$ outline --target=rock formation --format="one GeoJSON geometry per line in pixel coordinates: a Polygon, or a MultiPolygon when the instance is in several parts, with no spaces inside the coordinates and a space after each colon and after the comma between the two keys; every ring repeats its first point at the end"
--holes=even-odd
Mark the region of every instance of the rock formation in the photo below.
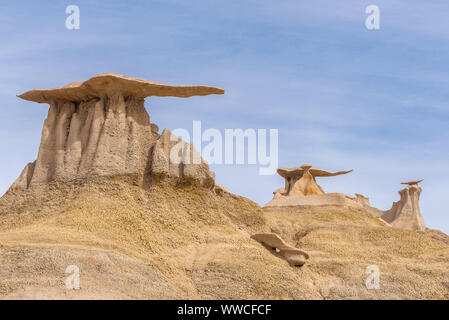
{"type": "Polygon", "coordinates": [[[223,94],[223,89],[204,86],[173,86],[111,73],[104,73],[83,82],[73,82],[66,86],[52,89],[32,90],[20,95],[21,99],[50,104],[48,116],[44,123],[40,147],[36,161],[28,164],[10,189],[28,188],[38,184],[43,184],[53,181],[63,181],[86,178],[92,176],[137,175],[142,183],[145,178],[164,177],[193,181],[205,187],[214,187],[214,175],[192,146],[176,138],[166,129],[159,136],[157,125],[150,123],[150,118],[144,106],[144,98],[150,96],[163,96],[186,97],[198,95],[223,94]],[[177,155],[180,161],[173,163],[170,158],[174,146],[177,146],[177,155]]]}
{"type": "Polygon", "coordinates": [[[369,198],[361,194],[357,193],[355,193],[356,197],[354,199],[357,203],[361,205],[362,207],[373,215],[377,217],[380,217],[386,212],[371,206],[369,199],[369,198]]]}
{"type": "Polygon", "coordinates": [[[294,168],[280,168],[276,171],[285,179],[285,186],[284,191],[280,190],[280,194],[287,196],[301,196],[318,195],[325,194],[323,190],[316,182],[315,177],[326,177],[335,176],[339,175],[346,174],[354,170],[336,172],[334,173],[328,172],[322,169],[312,168],[312,166],[305,164],[300,167],[294,168]]]}
{"type": "Polygon", "coordinates": [[[285,188],[280,188],[273,192],[274,195],[273,199],[265,206],[289,206],[302,205],[307,206],[312,205],[355,205],[353,198],[343,194],[338,193],[326,194],[316,181],[315,177],[328,177],[346,174],[354,170],[334,172],[330,172],[310,166],[306,164],[295,168],[280,168],[276,171],[285,179],[285,188]]]}
{"type": "MultiPolygon", "coordinates": [[[[180,96],[192,94],[223,93],[218,89],[203,87],[171,87],[115,75],[100,75],[86,82],[52,90],[33,91],[23,97],[37,101],[50,103],[49,117],[44,126],[41,146],[37,160],[27,166],[13,188],[0,198],[0,299],[210,299],[223,300],[250,299],[448,299],[449,237],[437,231],[415,232],[390,227],[364,210],[355,210],[344,206],[369,206],[369,199],[360,195],[355,198],[340,194],[308,194],[321,190],[314,179],[319,169],[303,168],[297,187],[291,178],[287,196],[284,189],[277,191],[273,201],[289,207],[273,207],[262,210],[259,205],[243,197],[229,193],[225,187],[214,184],[213,174],[190,144],[178,139],[165,129],[160,135],[143,107],[144,96],[170,94],[180,96]],[[366,264],[379,265],[384,276],[380,290],[366,290],[366,264]],[[82,277],[80,290],[66,290],[67,266],[80,267],[82,277]],[[300,270],[287,265],[302,265],[310,257],[307,253],[286,243],[277,235],[313,254],[313,264],[300,270]],[[151,183],[151,189],[134,184],[135,177],[151,183]],[[297,203],[315,206],[304,208],[297,203]],[[166,180],[181,182],[174,185],[166,180]],[[304,195],[295,195],[298,190],[304,195]]],[[[420,188],[414,182],[406,188],[420,188]]]]}
{"type": "Polygon", "coordinates": [[[392,208],[384,213],[381,218],[393,226],[406,229],[421,231],[425,231],[426,227],[419,208],[419,200],[422,188],[418,186],[418,183],[424,180],[416,180],[401,183],[409,186],[399,191],[400,197],[400,201],[394,202],[392,208]]]}
{"type": "Polygon", "coordinates": [[[214,189],[214,191],[217,195],[230,194],[230,191],[224,186],[219,184],[215,184],[214,189]]]}
{"type": "Polygon", "coordinates": [[[279,250],[279,254],[287,260],[291,266],[301,266],[305,263],[308,258],[309,260],[309,255],[305,252],[295,247],[290,246],[283,241],[277,234],[271,233],[257,233],[259,234],[252,235],[251,238],[275,250],[279,250]]]}
{"type": "Polygon", "coordinates": [[[426,227],[419,208],[419,197],[422,189],[417,184],[424,180],[407,181],[401,183],[409,186],[399,192],[401,197],[400,201],[394,203],[390,210],[384,211],[374,207],[370,203],[367,197],[356,192],[355,197],[340,193],[334,193],[326,194],[323,190],[316,182],[315,177],[326,177],[340,175],[348,173],[354,170],[334,172],[334,173],[315,168],[309,165],[302,165],[301,167],[291,168],[280,168],[276,171],[285,179],[285,188],[280,188],[273,192],[273,199],[265,205],[265,208],[284,207],[303,207],[332,206],[362,208],[381,220],[385,224],[401,228],[421,231],[425,231],[426,227]]]}
{"type": "Polygon", "coordinates": [[[419,180],[414,180],[405,182],[401,182],[401,184],[408,185],[416,185],[423,181],[425,179],[421,179],[419,180]]]}

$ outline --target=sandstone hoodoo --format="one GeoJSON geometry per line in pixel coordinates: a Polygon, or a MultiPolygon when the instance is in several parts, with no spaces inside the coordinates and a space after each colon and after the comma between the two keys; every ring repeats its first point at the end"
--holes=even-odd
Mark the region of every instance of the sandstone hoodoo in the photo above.
{"type": "Polygon", "coordinates": [[[225,93],[221,88],[202,86],[184,86],[168,85],[111,73],[106,73],[95,76],[85,82],[73,82],[66,86],[52,89],[31,90],[18,97],[31,101],[50,104],[48,115],[43,127],[40,147],[36,161],[28,164],[10,189],[14,190],[54,181],[64,181],[76,179],[84,179],[89,176],[135,175],[141,182],[154,176],[165,176],[176,179],[189,180],[206,187],[214,187],[214,175],[203,160],[190,161],[199,155],[192,146],[176,138],[166,129],[159,135],[157,126],[150,123],[150,118],[144,106],[144,98],[150,96],[190,97],[225,93]],[[179,143],[180,163],[171,163],[170,158],[170,149],[179,143]]]}
{"type": "Polygon", "coordinates": [[[273,192],[273,199],[265,205],[265,209],[280,207],[295,207],[338,206],[362,209],[381,219],[383,223],[400,228],[421,231],[425,231],[426,227],[419,208],[419,200],[422,189],[417,185],[424,180],[414,180],[400,183],[408,186],[404,189],[399,191],[401,198],[398,202],[394,202],[391,209],[384,211],[370,205],[369,198],[357,192],[354,197],[341,193],[325,193],[321,187],[316,183],[316,177],[328,177],[346,174],[354,170],[345,171],[331,172],[315,168],[308,164],[293,168],[280,168],[276,171],[285,179],[285,187],[277,190],[273,192]]]}
{"type": "Polygon", "coordinates": [[[279,192],[283,195],[288,196],[292,195],[293,196],[297,195],[299,196],[318,195],[325,194],[323,190],[316,182],[315,177],[328,177],[340,175],[349,173],[354,170],[342,171],[333,173],[320,169],[314,168],[310,165],[305,164],[300,167],[296,168],[280,168],[276,171],[285,179],[285,186],[284,190],[279,192]]]}
{"type": "Polygon", "coordinates": [[[419,181],[409,181],[401,193],[401,199],[388,213],[371,207],[368,198],[360,194],[353,197],[340,193],[325,193],[314,179],[345,174],[351,171],[329,172],[306,165],[296,168],[278,169],[279,174],[287,181],[264,209],[247,198],[232,193],[224,186],[214,184],[214,175],[191,144],[179,139],[165,128],[160,134],[158,126],[151,122],[144,105],[144,98],[152,95],[186,97],[194,95],[221,94],[223,90],[210,87],[169,86],[113,74],[102,74],[84,82],[47,90],[32,90],[20,96],[25,99],[51,105],[44,127],[37,160],[27,166],[17,181],[0,199],[0,299],[331,299],[448,299],[449,293],[445,271],[449,269],[449,237],[436,229],[416,232],[402,228],[419,225],[419,181]],[[366,283],[366,265],[377,265],[382,272],[381,290],[367,290],[366,283]],[[70,290],[67,286],[68,266],[80,269],[80,290],[70,290]],[[400,228],[392,228],[382,217],[400,228]]]}
{"type": "Polygon", "coordinates": [[[285,187],[275,190],[273,199],[266,205],[267,207],[274,206],[309,205],[350,205],[354,203],[353,198],[343,194],[337,193],[326,194],[322,188],[316,183],[316,177],[331,177],[346,174],[352,172],[353,170],[333,172],[329,172],[324,170],[312,167],[311,165],[306,164],[299,167],[291,168],[278,168],[277,173],[285,179],[285,187]]]}
{"type": "Polygon", "coordinates": [[[427,230],[419,207],[419,201],[422,188],[417,185],[424,180],[414,180],[412,181],[404,182],[400,183],[408,185],[407,187],[399,191],[400,199],[399,201],[393,203],[392,208],[384,213],[381,217],[383,219],[393,226],[408,229],[422,231],[427,230]]]}

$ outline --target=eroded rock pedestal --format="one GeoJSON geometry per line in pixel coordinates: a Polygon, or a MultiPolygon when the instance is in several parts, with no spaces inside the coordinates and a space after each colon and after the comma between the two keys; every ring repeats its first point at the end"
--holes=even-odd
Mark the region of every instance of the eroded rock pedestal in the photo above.
{"type": "Polygon", "coordinates": [[[352,170],[335,172],[330,172],[307,165],[302,165],[301,167],[291,168],[280,168],[276,171],[285,179],[285,187],[275,190],[273,199],[270,202],[266,204],[266,207],[287,206],[303,206],[326,205],[350,205],[354,203],[353,198],[343,194],[337,193],[326,194],[321,187],[317,183],[315,177],[328,177],[346,174],[353,171],[352,170]]]}
{"type": "Polygon", "coordinates": [[[423,180],[416,180],[402,183],[409,186],[399,191],[400,199],[399,201],[393,203],[392,208],[384,213],[381,218],[393,226],[406,229],[421,231],[425,231],[426,229],[425,223],[422,217],[419,206],[419,200],[422,188],[417,185],[423,180]]]}
{"type": "Polygon", "coordinates": [[[196,95],[223,94],[223,89],[203,86],[172,86],[110,73],[98,75],[84,82],[76,82],[60,88],[29,91],[19,96],[24,99],[41,103],[50,103],[50,108],[43,127],[40,147],[36,161],[29,163],[12,186],[12,190],[31,187],[37,184],[43,184],[53,181],[64,181],[76,179],[85,179],[91,176],[137,175],[142,183],[145,178],[166,177],[185,180],[206,187],[214,187],[214,174],[194,149],[192,145],[182,141],[165,129],[160,136],[157,125],[150,123],[150,118],[144,106],[144,98],[148,96],[164,96],[187,97],[196,95]],[[177,146],[179,162],[172,162],[170,156],[173,146],[177,146]]]}
{"type": "Polygon", "coordinates": [[[285,188],[280,188],[273,192],[273,199],[265,205],[266,209],[281,207],[305,207],[328,206],[349,207],[363,209],[380,219],[384,224],[406,229],[421,231],[425,231],[426,227],[419,208],[419,199],[422,189],[417,185],[423,180],[416,180],[401,183],[409,186],[399,192],[401,198],[398,202],[394,202],[392,208],[386,211],[375,208],[369,203],[369,198],[361,194],[356,193],[354,197],[341,193],[325,193],[321,187],[316,183],[315,177],[327,177],[341,175],[351,172],[353,170],[334,172],[334,173],[315,168],[309,165],[302,165],[301,167],[291,168],[280,168],[276,171],[285,179],[285,188]]]}

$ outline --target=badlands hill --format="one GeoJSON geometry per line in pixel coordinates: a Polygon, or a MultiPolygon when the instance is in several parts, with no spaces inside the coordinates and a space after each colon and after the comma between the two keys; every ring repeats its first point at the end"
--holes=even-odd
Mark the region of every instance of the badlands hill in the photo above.
{"type": "Polygon", "coordinates": [[[41,144],[36,161],[27,165],[18,179],[0,200],[0,298],[97,299],[406,299],[449,299],[449,242],[446,234],[433,230],[408,230],[392,226],[371,212],[368,208],[342,196],[326,195],[311,176],[290,189],[307,197],[307,190],[314,190],[318,200],[299,204],[298,200],[285,199],[285,192],[275,194],[274,203],[263,208],[248,199],[230,193],[223,187],[215,185],[214,176],[204,161],[173,164],[168,153],[177,142],[189,152],[187,158],[196,157],[192,146],[175,139],[167,129],[160,134],[143,107],[143,98],[149,95],[171,95],[183,97],[223,92],[219,88],[168,86],[112,74],[98,75],[85,82],[47,90],[32,90],[21,97],[33,101],[50,103],[49,117],[44,125],[41,144]],[[306,251],[309,257],[302,267],[291,266],[281,252],[254,240],[251,235],[271,233],[280,237],[287,245],[306,251]],[[80,268],[80,290],[68,290],[65,285],[66,269],[71,264],[80,268]],[[379,289],[367,289],[367,266],[377,265],[380,271],[379,289]]]}
{"type": "Polygon", "coordinates": [[[170,298],[215,299],[399,299],[449,299],[449,245],[418,232],[390,227],[364,210],[334,206],[309,208],[293,207],[262,209],[250,200],[224,192],[218,195],[207,189],[195,186],[176,186],[170,183],[160,182],[148,188],[141,187],[130,177],[110,177],[88,182],[48,185],[44,197],[30,193],[25,197],[10,193],[1,198],[0,217],[0,296],[4,298],[66,298],[159,299],[170,298]],[[268,231],[277,233],[288,243],[306,250],[311,258],[301,267],[292,267],[274,251],[251,239],[250,234],[268,231]],[[81,290],[69,290],[65,289],[66,269],[70,265],[77,265],[81,272],[81,290]],[[365,285],[367,265],[377,265],[380,269],[380,289],[368,290],[365,285]]]}

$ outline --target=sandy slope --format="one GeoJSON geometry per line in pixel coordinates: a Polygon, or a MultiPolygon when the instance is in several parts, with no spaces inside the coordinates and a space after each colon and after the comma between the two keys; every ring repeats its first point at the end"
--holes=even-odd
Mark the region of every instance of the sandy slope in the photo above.
{"type": "Polygon", "coordinates": [[[228,194],[218,196],[206,189],[189,186],[175,186],[160,182],[147,189],[140,188],[130,177],[115,177],[87,183],[55,184],[45,190],[32,190],[25,193],[7,193],[0,202],[0,297],[7,298],[119,299],[146,298],[256,299],[263,298],[286,299],[361,298],[449,298],[449,245],[423,234],[389,227],[365,212],[333,207],[272,209],[263,211],[258,205],[244,198],[228,194]],[[293,268],[276,254],[248,237],[259,231],[272,231],[278,233],[289,243],[307,251],[312,257],[302,268],[293,268]],[[68,265],[77,265],[81,271],[81,289],[68,291],[65,287],[65,270],[68,265]],[[369,290],[365,288],[366,266],[377,264],[381,271],[380,290],[369,290]]]}

